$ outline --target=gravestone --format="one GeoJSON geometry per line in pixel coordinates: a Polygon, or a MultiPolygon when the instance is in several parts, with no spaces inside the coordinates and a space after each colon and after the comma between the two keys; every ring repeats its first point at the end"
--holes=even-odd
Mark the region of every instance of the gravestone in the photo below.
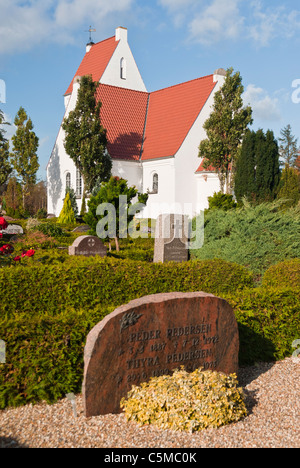
{"type": "Polygon", "coordinates": [[[152,377],[172,374],[174,370],[184,366],[187,371],[191,372],[198,368],[218,371],[228,374],[238,372],[238,362],[239,340],[237,323],[232,309],[226,301],[210,294],[200,292],[196,293],[170,293],[153,295],[138,299],[118,308],[92,329],[87,338],[84,354],[84,367],[83,396],[86,417],[121,412],[120,405],[121,398],[126,397],[131,387],[147,381],[152,377]]]}
{"type": "Polygon", "coordinates": [[[154,263],[165,262],[183,262],[188,260],[188,217],[180,214],[163,214],[158,217],[156,227],[155,236],[154,259],[154,263]]]}
{"type": "Polygon", "coordinates": [[[69,248],[69,255],[90,257],[93,256],[99,256],[103,257],[107,256],[107,249],[99,238],[95,236],[91,236],[85,235],[87,236],[81,236],[76,239],[73,244],[69,248]]]}
{"type": "Polygon", "coordinates": [[[22,226],[15,224],[9,224],[7,228],[8,229],[3,230],[2,233],[8,235],[20,235],[24,234],[24,230],[23,230],[22,226]]]}

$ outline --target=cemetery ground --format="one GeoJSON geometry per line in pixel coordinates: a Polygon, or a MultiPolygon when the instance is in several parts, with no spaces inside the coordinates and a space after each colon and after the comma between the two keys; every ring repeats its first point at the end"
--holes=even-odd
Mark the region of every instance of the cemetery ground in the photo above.
{"type": "Polygon", "coordinates": [[[14,256],[20,256],[22,260],[0,267],[1,296],[0,315],[0,338],[6,342],[6,364],[0,364],[0,447],[163,447],[167,448],[202,447],[299,447],[300,434],[299,415],[300,411],[299,394],[300,360],[298,350],[292,346],[300,337],[300,215],[296,208],[284,211],[265,206],[236,212],[222,213],[218,210],[208,215],[206,221],[207,236],[203,249],[191,253],[189,262],[153,264],[154,239],[121,240],[119,253],[113,249],[103,258],[70,257],[68,250],[75,240],[87,232],[73,232],[76,226],[59,226],[55,219],[38,223],[34,220],[16,220],[8,222],[22,225],[24,233],[4,240],[14,245],[14,256]],[[88,332],[106,316],[122,305],[150,294],[176,292],[203,291],[225,299],[232,307],[238,324],[240,343],[238,380],[245,393],[248,416],[236,423],[216,429],[207,429],[195,434],[158,429],[151,425],[143,427],[126,421],[123,413],[85,418],[81,390],[83,374],[83,351],[88,332]],[[76,395],[77,418],[74,417],[72,405],[65,397],[69,392],[76,395]],[[22,252],[33,250],[34,256],[22,257],[22,252]]]}

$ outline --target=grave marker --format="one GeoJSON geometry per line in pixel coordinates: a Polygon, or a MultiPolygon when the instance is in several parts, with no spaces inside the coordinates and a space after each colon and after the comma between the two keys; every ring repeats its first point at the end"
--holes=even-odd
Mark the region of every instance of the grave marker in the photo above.
{"type": "Polygon", "coordinates": [[[107,249],[99,238],[95,236],[91,236],[85,235],[87,236],[81,236],[76,239],[73,244],[69,248],[69,255],[78,256],[87,256],[85,257],[98,256],[105,257],[107,254],[107,249]]]}
{"type": "Polygon", "coordinates": [[[158,217],[156,226],[154,256],[154,263],[174,261],[172,262],[183,262],[188,260],[188,217],[180,214],[163,214],[158,217]]]}
{"type": "Polygon", "coordinates": [[[135,300],[117,309],[96,326],[88,335],[84,353],[84,371],[83,394],[85,413],[86,417],[121,412],[120,403],[122,397],[126,397],[132,386],[148,381],[152,377],[170,374],[183,365],[187,371],[191,372],[200,367],[206,370],[215,370],[228,374],[237,372],[239,343],[237,323],[232,309],[226,301],[210,294],[199,293],[178,293],[158,294],[135,300]]]}

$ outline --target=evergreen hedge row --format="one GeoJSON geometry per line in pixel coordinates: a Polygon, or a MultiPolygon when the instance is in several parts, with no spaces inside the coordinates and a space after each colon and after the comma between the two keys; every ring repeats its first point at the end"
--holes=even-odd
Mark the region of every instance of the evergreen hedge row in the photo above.
{"type": "Polygon", "coordinates": [[[0,269],[0,280],[2,295],[0,306],[0,338],[6,342],[6,364],[0,364],[0,408],[42,401],[54,402],[71,392],[76,393],[81,391],[83,372],[83,353],[87,335],[95,325],[118,306],[138,297],[163,292],[180,291],[184,292],[202,290],[225,298],[233,307],[239,324],[240,340],[240,365],[252,364],[259,361],[271,361],[292,355],[292,342],[300,337],[299,290],[270,288],[254,288],[252,274],[242,267],[231,263],[218,260],[177,264],[154,264],[124,260],[106,259],[76,259],[73,265],[59,265],[24,268],[0,269]]]}

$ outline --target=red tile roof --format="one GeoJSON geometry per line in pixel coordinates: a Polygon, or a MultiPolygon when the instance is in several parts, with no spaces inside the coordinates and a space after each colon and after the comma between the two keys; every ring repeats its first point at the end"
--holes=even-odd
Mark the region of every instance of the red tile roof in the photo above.
{"type": "Polygon", "coordinates": [[[210,165],[210,166],[207,167],[209,168],[204,168],[204,165],[205,159],[203,159],[199,167],[196,172],[196,173],[205,172],[215,172],[215,168],[214,167],[210,165]]]}
{"type": "Polygon", "coordinates": [[[174,86],[151,93],[150,96],[142,160],[147,160],[172,156],[177,153],[215,86],[217,84],[213,82],[213,75],[208,76],[174,86]]]}
{"type": "Polygon", "coordinates": [[[75,77],[78,76],[92,75],[93,80],[99,82],[114,52],[119,42],[115,40],[115,35],[113,37],[93,45],[90,52],[86,53],[76,73],[65,94],[66,95],[71,94],[73,89],[73,82],[75,77]]]}
{"type": "Polygon", "coordinates": [[[144,131],[148,98],[148,93],[142,92],[106,85],[100,84],[97,93],[97,99],[101,101],[102,105],[101,112],[101,124],[107,129],[108,147],[108,151],[112,158],[138,161],[140,157],[144,131]]]}

